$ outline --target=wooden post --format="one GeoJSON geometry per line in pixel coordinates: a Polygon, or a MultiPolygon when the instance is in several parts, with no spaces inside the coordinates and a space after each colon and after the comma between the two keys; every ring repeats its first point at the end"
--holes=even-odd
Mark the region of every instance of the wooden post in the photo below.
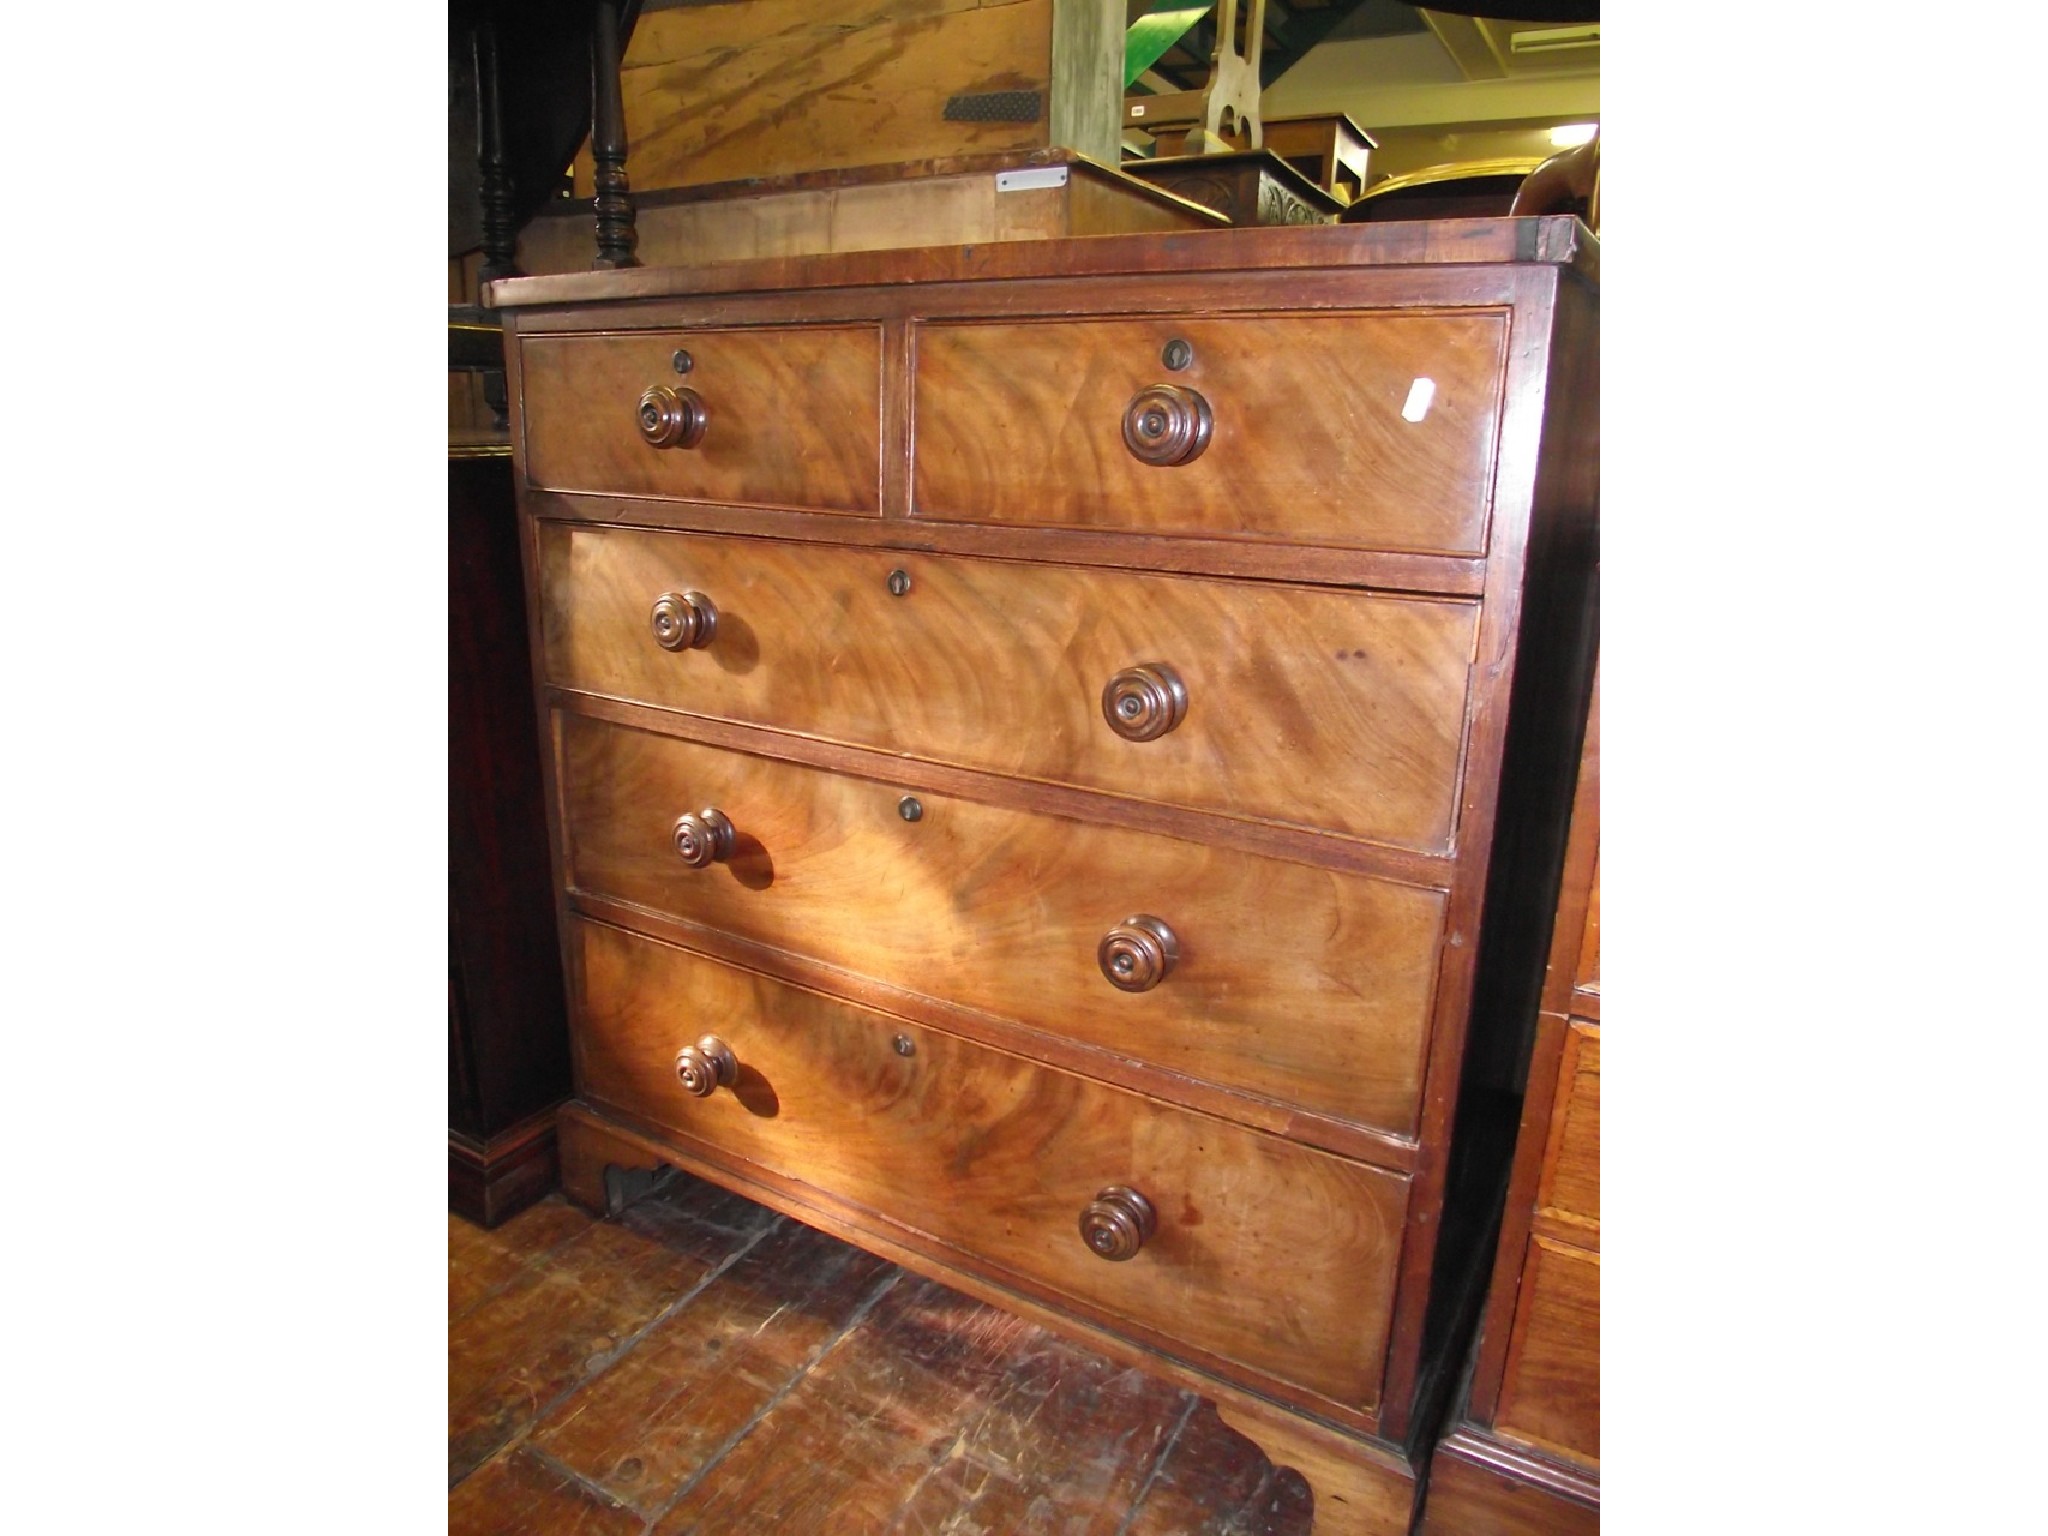
{"type": "Polygon", "coordinates": [[[1259,69],[1263,42],[1264,0],[1220,0],[1211,75],[1203,99],[1202,119],[1188,131],[1182,151],[1187,154],[1227,153],[1236,147],[1232,141],[1242,137],[1252,150],[1264,147],[1259,105],[1261,92],[1259,69]]]}
{"type": "Polygon", "coordinates": [[[512,208],[512,188],[504,143],[498,62],[494,26],[490,20],[480,20],[472,32],[472,48],[477,90],[478,144],[483,263],[478,277],[482,283],[522,274],[516,263],[516,232],[512,208]]]}
{"type": "Polygon", "coordinates": [[[592,145],[597,255],[592,265],[598,269],[637,267],[635,217],[625,166],[627,141],[620,88],[620,52],[617,30],[618,14],[611,0],[597,0],[592,47],[592,145]]]}

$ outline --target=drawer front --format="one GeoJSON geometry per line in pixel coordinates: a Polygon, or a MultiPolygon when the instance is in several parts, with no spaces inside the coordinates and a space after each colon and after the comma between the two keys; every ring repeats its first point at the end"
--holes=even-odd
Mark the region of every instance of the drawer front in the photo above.
{"type": "Polygon", "coordinates": [[[1340,1402],[1371,1407],[1377,1398],[1407,1187],[1399,1177],[1104,1085],[599,925],[570,922],[578,965],[580,1082],[585,1096],[909,1226],[961,1254],[1340,1402]],[[1080,1237],[1081,1214],[1111,1185],[1137,1189],[1154,1207],[1157,1225],[1135,1256],[1117,1263],[1096,1256],[1080,1237]],[[737,1079],[699,1099],[680,1086],[675,1057],[709,1030],[736,1054],[737,1079]]]}
{"type": "Polygon", "coordinates": [[[1495,1420],[1497,1432],[1593,1465],[1599,1461],[1599,1255],[1535,1237],[1529,1245],[1495,1420]]]}
{"type": "Polygon", "coordinates": [[[1567,1030],[1538,1199],[1539,1208],[1555,1218],[1596,1229],[1599,1222],[1599,1169],[1600,1043],[1598,1027],[1573,1022],[1567,1030]]]}
{"type": "Polygon", "coordinates": [[[520,342],[527,482],[541,488],[843,513],[878,514],[880,477],[880,332],[872,325],[534,336],[520,342]],[[645,439],[639,415],[643,393],[654,387],[693,394],[705,413],[700,439],[656,448],[645,439]],[[677,351],[688,354],[689,372],[676,372],[677,351]]]}
{"type": "Polygon", "coordinates": [[[915,514],[940,520],[1101,528],[1465,555],[1484,552],[1508,324],[1504,311],[926,323],[915,331],[915,514]],[[1170,453],[1204,406],[1209,420],[1207,443],[1185,462],[1151,463],[1125,441],[1127,417],[1146,453],[1170,453]],[[1180,371],[1167,368],[1161,354],[1175,340],[1189,344],[1193,359],[1180,371]],[[1166,433],[1156,449],[1142,424],[1152,409],[1166,433]],[[1148,393],[1157,385],[1184,392],[1175,398],[1148,393]]]}
{"type": "Polygon", "coordinates": [[[1398,1133],[1414,1132],[1444,901],[1442,894],[1158,836],[916,792],[918,820],[903,819],[904,789],[559,713],[557,719],[569,875],[572,885],[830,963],[926,996],[982,1010],[1214,1083],[1398,1133]],[[732,821],[735,847],[726,861],[693,868],[675,851],[674,822],[708,805],[732,821]],[[1141,915],[1162,922],[1175,950],[1159,973],[1159,953],[1126,920],[1141,915]]]}
{"type": "Polygon", "coordinates": [[[548,523],[539,525],[544,663],[547,680],[566,687],[1016,776],[1047,780],[1168,804],[1338,832],[1433,853],[1450,845],[1477,603],[681,534],[548,523]],[[1147,663],[1170,668],[1186,694],[1180,721],[1152,740],[1126,740],[1104,717],[1107,685],[1147,663]],[[719,616],[709,645],[665,651],[650,630],[651,606],[666,592],[706,593],[719,616]],[[892,571],[909,578],[908,591],[892,595],[892,571]]]}

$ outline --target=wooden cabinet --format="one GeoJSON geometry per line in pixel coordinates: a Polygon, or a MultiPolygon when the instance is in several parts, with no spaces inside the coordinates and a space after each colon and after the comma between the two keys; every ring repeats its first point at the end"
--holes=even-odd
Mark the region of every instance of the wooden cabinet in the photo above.
{"type": "Polygon", "coordinates": [[[1570,844],[1494,1272],[1464,1403],[1434,1458],[1421,1530],[1431,1536],[1498,1530],[1518,1536],[1572,1536],[1597,1529],[1599,1504],[1599,1170],[1600,1032],[1598,834],[1599,767],[1597,702],[1583,752],[1570,844]]]}
{"type": "Polygon", "coordinates": [[[554,1110],[570,1094],[570,1059],[545,826],[540,745],[523,645],[525,622],[512,456],[501,449],[450,450],[449,523],[450,1209],[493,1226],[556,1187],[554,1110]]]}
{"type": "MultiPolygon", "coordinates": [[[[1440,1417],[1459,1361],[1456,1298],[1477,1281],[1515,1127],[1515,1087],[1541,976],[1590,676],[1598,253],[1578,225],[1561,220],[1248,232],[1204,242],[1137,237],[529,278],[494,287],[508,320],[524,543],[578,1095],[560,1118],[565,1189],[603,1206],[611,1169],[681,1166],[1196,1389],[1315,1489],[1319,1532],[1405,1532],[1416,1500],[1415,1444],[1440,1417]]],[[[1555,1198],[1583,1205],[1583,1167],[1565,1157],[1555,1198]]],[[[1558,1266],[1552,1310],[1583,1306],[1583,1285],[1558,1266]]],[[[1537,1344],[1527,1379],[1559,1373],[1537,1344]]]]}

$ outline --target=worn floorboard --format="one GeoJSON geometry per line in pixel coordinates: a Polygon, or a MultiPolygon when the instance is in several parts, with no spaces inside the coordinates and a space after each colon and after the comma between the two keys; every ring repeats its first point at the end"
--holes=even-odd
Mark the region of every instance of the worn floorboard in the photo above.
{"type": "Polygon", "coordinates": [[[450,1536],[1207,1536],[1307,1536],[1311,1499],[1296,1474],[1278,1471],[1191,1394],[1085,1351],[1029,1324],[702,1183],[682,1178],[613,1221],[598,1221],[554,1196],[490,1233],[449,1217],[450,1536]]]}

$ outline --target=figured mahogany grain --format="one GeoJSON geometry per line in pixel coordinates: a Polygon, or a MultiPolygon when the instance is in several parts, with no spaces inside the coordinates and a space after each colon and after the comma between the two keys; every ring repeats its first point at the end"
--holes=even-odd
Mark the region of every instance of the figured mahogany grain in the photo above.
{"type": "Polygon", "coordinates": [[[1328,829],[1405,848],[1439,852],[1451,844],[1476,606],[1466,602],[629,529],[538,524],[544,678],[577,689],[924,758],[1274,823],[1328,829]],[[1171,665],[1190,694],[1186,718],[1165,736],[1139,744],[1121,739],[1102,718],[1101,693],[1113,673],[1150,661],[1171,665]],[[708,593],[720,612],[717,638],[701,651],[665,652],[650,637],[647,611],[663,592],[689,588],[708,593]],[[892,596],[889,576],[907,575],[908,592],[892,596]]]}
{"type": "Polygon", "coordinates": [[[880,507],[880,326],[861,325],[648,331],[589,336],[522,337],[526,482],[532,487],[873,515],[880,507]],[[643,440],[634,413],[643,390],[656,385],[695,390],[710,413],[702,439],[695,447],[652,448],[643,440]],[[672,356],[681,348],[693,363],[687,375],[676,372],[672,356]]]}
{"type": "Polygon", "coordinates": [[[999,323],[928,322],[915,327],[915,515],[936,520],[1093,527],[1462,555],[1483,553],[1508,323],[1501,311],[1182,317],[999,323]],[[1141,462],[1124,443],[1122,421],[1133,396],[1158,383],[1195,390],[1214,412],[1213,438],[1194,461],[1165,468],[1141,462]],[[1193,362],[1176,372],[1163,365],[1162,350],[1176,338],[1191,344],[1193,362]]]}
{"type": "Polygon", "coordinates": [[[1220,1084],[1402,1134],[1413,1130],[1442,918],[1443,894],[1150,834],[1014,810],[918,790],[916,822],[903,819],[904,788],[557,712],[565,843],[571,887],[644,906],[1220,1084]],[[1098,943],[1111,928],[1137,913],[1160,916],[1177,938],[1181,955],[1162,982],[1142,994],[1119,991],[1098,966],[1098,943]],[[733,858],[703,870],[684,865],[669,840],[675,817],[706,805],[723,810],[739,834],[733,858]]]}
{"type": "Polygon", "coordinates": [[[612,929],[571,919],[568,937],[578,961],[582,1092],[693,1140],[897,1220],[952,1248],[1219,1355],[1354,1406],[1375,1403],[1406,1182],[1403,1178],[1099,1084],[612,929]],[[1097,1258],[1078,1237],[1078,1216],[1104,1186],[1135,1186],[1156,1206],[1158,1229],[1135,1258],[1117,1264],[1097,1258]],[[675,1053],[708,1029],[730,1045],[741,1064],[738,1084],[701,1099],[685,1094],[674,1074],[675,1053]]]}
{"type": "Polygon", "coordinates": [[[1494,1423],[1498,1433],[1586,1463],[1598,1464],[1599,1456],[1599,1255],[1532,1236],[1494,1423]]]}

